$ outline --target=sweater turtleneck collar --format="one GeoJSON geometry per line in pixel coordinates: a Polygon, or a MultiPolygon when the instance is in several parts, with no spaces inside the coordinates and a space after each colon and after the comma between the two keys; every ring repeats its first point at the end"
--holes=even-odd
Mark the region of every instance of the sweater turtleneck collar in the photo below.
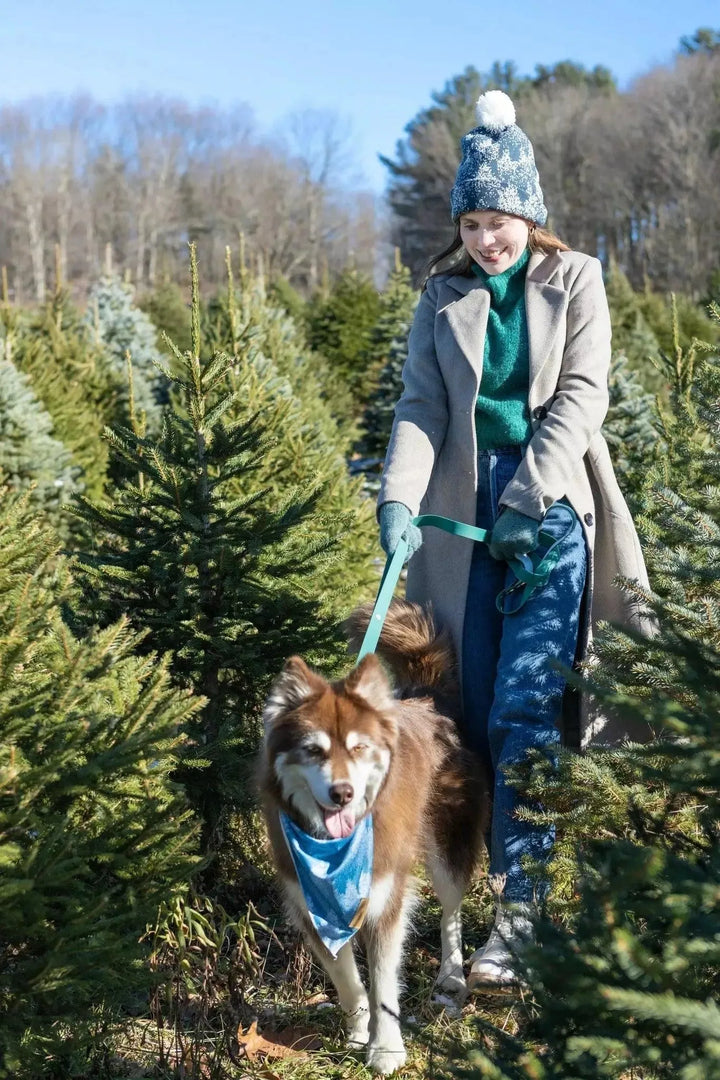
{"type": "Polygon", "coordinates": [[[492,301],[496,303],[504,300],[509,290],[513,291],[513,286],[519,285],[525,276],[530,256],[530,249],[526,247],[519,259],[511,266],[500,274],[493,275],[488,273],[476,263],[472,263],[472,271],[483,283],[487,287],[491,294],[492,301]]]}

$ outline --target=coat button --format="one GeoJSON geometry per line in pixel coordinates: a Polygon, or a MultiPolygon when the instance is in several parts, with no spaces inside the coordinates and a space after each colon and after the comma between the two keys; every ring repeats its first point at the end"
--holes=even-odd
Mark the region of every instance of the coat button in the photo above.
{"type": "Polygon", "coordinates": [[[541,421],[545,419],[547,415],[547,410],[545,406],[536,406],[533,411],[533,416],[536,420],[541,421]]]}
{"type": "Polygon", "coordinates": [[[584,521],[586,525],[590,526],[594,525],[594,518],[592,513],[586,513],[584,516],[584,521]]]}

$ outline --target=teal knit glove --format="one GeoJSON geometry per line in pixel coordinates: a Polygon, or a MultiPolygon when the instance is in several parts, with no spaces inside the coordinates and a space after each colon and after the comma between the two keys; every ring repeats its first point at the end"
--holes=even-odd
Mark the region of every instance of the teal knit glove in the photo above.
{"type": "Polygon", "coordinates": [[[378,512],[378,517],[380,528],[380,542],[381,546],[388,557],[394,553],[400,540],[404,536],[409,545],[407,558],[408,560],[422,544],[422,534],[420,528],[411,524],[412,514],[408,507],[398,501],[389,501],[382,504],[378,512]]]}
{"type": "Polygon", "coordinates": [[[496,559],[508,561],[519,554],[526,554],[534,550],[538,543],[538,537],[540,522],[507,506],[500,514],[492,531],[488,549],[491,556],[496,559]]]}

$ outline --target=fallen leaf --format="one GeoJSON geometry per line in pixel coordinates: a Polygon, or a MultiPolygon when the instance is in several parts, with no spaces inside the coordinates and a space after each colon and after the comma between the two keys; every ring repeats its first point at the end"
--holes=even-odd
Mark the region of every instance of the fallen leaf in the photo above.
{"type": "Polygon", "coordinates": [[[311,1007],[320,1004],[328,1003],[328,995],[323,992],[319,992],[304,1000],[304,1006],[311,1007]]]}
{"type": "Polygon", "coordinates": [[[300,1028],[288,1028],[279,1032],[267,1030],[261,1034],[257,1030],[257,1021],[253,1021],[247,1032],[243,1033],[241,1028],[238,1029],[238,1043],[240,1051],[248,1060],[293,1058],[297,1060],[309,1060],[307,1051],[318,1050],[321,1046],[321,1041],[317,1034],[300,1028]]]}

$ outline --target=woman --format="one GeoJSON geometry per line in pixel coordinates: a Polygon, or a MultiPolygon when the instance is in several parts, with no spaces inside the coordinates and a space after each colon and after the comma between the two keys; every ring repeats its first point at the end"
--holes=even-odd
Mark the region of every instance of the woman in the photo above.
{"type": "Polygon", "coordinates": [[[641,550],[600,430],[608,405],[610,322],[599,260],[571,250],[543,228],[547,218],[531,143],[516,123],[513,104],[504,92],[489,91],[477,103],[478,126],[462,139],[462,157],[450,201],[457,232],[451,246],[434,260],[411,330],[403,393],[396,409],[378,504],[382,547],[391,554],[402,535],[410,542],[407,597],[432,605],[438,621],[451,629],[460,660],[464,719],[469,742],[489,756],[495,776],[490,871],[503,886],[494,929],[487,944],[472,957],[470,983],[500,985],[513,981],[512,950],[528,932],[533,883],[522,865],[523,856],[546,860],[553,844],[553,829],[529,824],[515,816],[519,795],[505,780],[503,768],[523,759],[531,747],[551,753],[561,734],[570,746],[612,741],[625,734],[604,717],[591,715],[584,700],[578,724],[563,719],[564,682],[556,663],[569,667],[587,654],[593,625],[603,618],[642,627],[642,613],[613,581],[618,574],[647,583],[641,550]],[[514,580],[506,561],[547,545],[547,535],[558,541],[560,557],[547,585],[534,593],[517,614],[503,616],[496,608],[496,595],[514,580]],[[492,530],[489,546],[410,524],[419,511],[441,515],[492,530]]]}

